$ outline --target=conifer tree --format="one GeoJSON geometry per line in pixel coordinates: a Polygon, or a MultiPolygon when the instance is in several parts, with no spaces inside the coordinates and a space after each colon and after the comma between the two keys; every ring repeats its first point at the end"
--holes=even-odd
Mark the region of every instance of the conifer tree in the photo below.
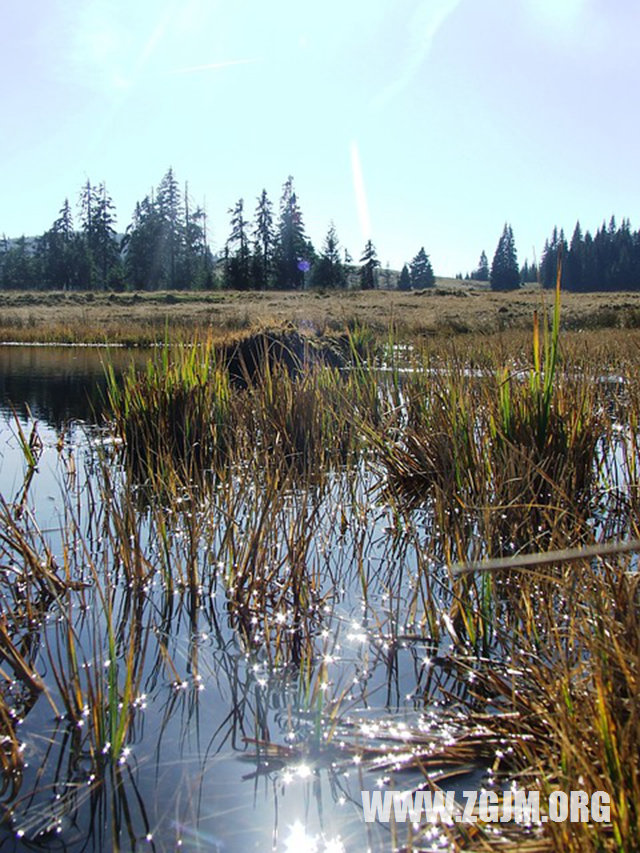
{"type": "Polygon", "coordinates": [[[520,286],[520,276],[514,239],[510,224],[505,224],[504,228],[494,255],[490,274],[491,288],[495,290],[511,290],[520,286]]]}
{"type": "Polygon", "coordinates": [[[529,264],[526,259],[520,270],[520,279],[521,283],[527,283],[536,282],[538,279],[538,270],[535,263],[529,264]]]}
{"type": "Polygon", "coordinates": [[[162,257],[160,285],[174,290],[178,284],[177,271],[180,257],[184,244],[183,209],[180,189],[171,167],[158,185],[155,207],[161,224],[158,249],[162,257]]]}
{"type": "Polygon", "coordinates": [[[225,247],[225,269],[224,276],[225,286],[231,288],[239,290],[246,290],[250,288],[251,284],[250,276],[251,262],[248,233],[248,224],[244,218],[244,204],[243,199],[239,199],[235,206],[228,211],[231,216],[231,232],[225,247]]]}
{"type": "Polygon", "coordinates": [[[115,223],[115,207],[104,182],[95,188],[88,179],[80,194],[81,231],[84,237],[85,247],[88,256],[90,273],[86,286],[105,288],[120,262],[120,249],[116,238],[115,223]]]}
{"type": "Polygon", "coordinates": [[[563,285],[567,290],[576,291],[582,290],[584,285],[583,281],[584,277],[583,262],[583,239],[582,230],[579,222],[577,220],[569,246],[564,265],[563,285]]]}
{"type": "Polygon", "coordinates": [[[361,290],[371,290],[375,288],[376,282],[376,278],[375,271],[380,265],[375,248],[370,238],[366,243],[360,260],[361,266],[360,272],[361,290]]]}
{"type": "Polygon", "coordinates": [[[305,236],[302,215],[293,186],[293,177],[289,176],[283,187],[283,191],[280,203],[280,214],[278,226],[278,238],[275,253],[275,263],[277,287],[284,289],[291,289],[302,288],[304,284],[304,272],[310,263],[313,252],[313,248],[305,236]]]}
{"type": "Polygon", "coordinates": [[[2,241],[2,247],[0,251],[0,289],[35,289],[43,286],[42,268],[41,257],[34,249],[33,243],[24,236],[10,242],[5,236],[2,241]]]}
{"type": "Polygon", "coordinates": [[[423,247],[422,247],[410,263],[410,275],[411,287],[415,289],[421,289],[433,287],[435,283],[435,278],[430,260],[423,247]]]}
{"type": "Polygon", "coordinates": [[[539,271],[541,282],[544,288],[555,288],[558,267],[558,263],[561,256],[564,261],[567,255],[567,244],[563,229],[558,230],[558,228],[554,227],[551,240],[546,240],[541,259],[539,271]]]}
{"type": "Polygon", "coordinates": [[[400,273],[397,286],[398,290],[407,291],[411,289],[411,280],[409,268],[407,264],[404,264],[400,273]]]}
{"type": "Polygon", "coordinates": [[[255,213],[253,237],[254,241],[254,249],[252,263],[253,277],[256,287],[262,290],[266,289],[270,286],[273,272],[275,243],[276,241],[273,223],[273,206],[264,188],[258,200],[255,213]]]}
{"type": "Polygon", "coordinates": [[[184,249],[178,272],[179,287],[186,289],[210,289],[213,285],[213,261],[207,241],[207,222],[206,211],[200,206],[192,207],[192,202],[189,196],[188,184],[185,184],[184,199],[184,249]]]}
{"type": "Polygon", "coordinates": [[[81,289],[91,286],[91,261],[86,242],[74,229],[73,218],[69,202],[66,198],[58,216],[51,227],[38,242],[38,253],[42,263],[43,277],[47,287],[64,290],[81,289]]]}
{"type": "Polygon", "coordinates": [[[133,289],[154,290],[159,288],[164,282],[165,273],[162,247],[163,237],[163,224],[155,204],[148,195],[142,201],[136,204],[132,222],[128,227],[123,242],[125,273],[126,281],[133,289]]]}
{"type": "Polygon", "coordinates": [[[471,277],[478,281],[489,281],[490,275],[489,265],[487,256],[484,250],[482,250],[479,260],[477,269],[472,273],[471,277]]]}
{"type": "Polygon", "coordinates": [[[345,287],[347,282],[345,269],[341,261],[340,245],[333,222],[329,226],[320,257],[316,260],[312,267],[311,280],[312,286],[336,289],[345,287]]]}

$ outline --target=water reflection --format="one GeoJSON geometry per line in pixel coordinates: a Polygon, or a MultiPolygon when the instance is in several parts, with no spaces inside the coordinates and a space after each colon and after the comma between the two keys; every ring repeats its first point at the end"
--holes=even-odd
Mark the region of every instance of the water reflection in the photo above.
{"type": "Polygon", "coordinates": [[[22,414],[29,408],[35,417],[55,428],[70,420],[90,421],[101,409],[102,393],[105,387],[103,364],[105,359],[110,359],[117,371],[125,370],[133,359],[140,361],[147,359],[147,353],[142,350],[111,349],[82,346],[45,346],[23,345],[17,346],[0,344],[0,406],[6,412],[12,406],[22,414]]]}
{"type": "MultiPolygon", "coordinates": [[[[307,851],[384,850],[396,843],[389,826],[363,823],[361,791],[424,786],[425,770],[452,788],[478,786],[484,768],[495,760],[496,741],[479,728],[467,739],[457,700],[482,704],[476,673],[484,667],[499,677],[509,665],[512,648],[502,645],[500,630],[508,618],[499,595],[490,596],[473,644],[445,567],[450,556],[428,505],[402,517],[385,502],[367,465],[328,472],[319,482],[267,491],[245,470],[228,472],[206,496],[193,491],[170,505],[140,498],[121,466],[117,450],[92,423],[60,428],[68,419],[91,419],[91,398],[102,378],[101,352],[30,348],[2,349],[0,503],[0,640],[6,677],[0,684],[0,730],[5,787],[0,794],[5,821],[0,828],[1,849],[109,850],[307,851]],[[24,438],[35,435],[40,443],[35,465],[24,454],[24,438]],[[22,413],[25,402],[41,423],[11,414],[7,399],[22,413]]],[[[472,519],[460,548],[483,548],[472,519]]],[[[441,850],[447,842],[431,832],[428,845],[441,850]]],[[[131,355],[114,353],[123,368],[131,355]]]]}
{"type": "MultiPolygon", "coordinates": [[[[382,631],[360,599],[360,561],[377,611],[382,602],[379,584],[386,585],[408,555],[379,536],[385,522],[382,508],[358,509],[358,521],[341,531],[335,514],[349,512],[343,489],[363,502],[368,483],[349,482],[338,474],[314,496],[295,491],[268,505],[255,485],[237,480],[208,499],[208,503],[132,511],[127,482],[112,451],[89,426],[61,433],[42,424],[37,429],[42,448],[22,512],[16,512],[29,470],[17,436],[18,423],[8,416],[4,423],[2,539],[0,563],[16,569],[0,576],[0,600],[9,620],[8,640],[28,670],[41,676],[46,689],[33,692],[17,670],[18,656],[4,664],[17,676],[1,695],[14,717],[4,722],[21,751],[12,789],[4,791],[5,825],[0,834],[3,849],[50,848],[73,851],[110,849],[284,851],[304,833],[308,850],[381,849],[389,830],[362,824],[360,797],[363,773],[376,772],[372,753],[363,764],[354,751],[346,711],[378,707],[395,694],[406,713],[400,666],[387,667],[388,649],[382,631]],[[33,571],[20,584],[26,552],[65,576],[67,588],[39,596],[33,571]],[[292,560],[303,561],[314,585],[305,590],[308,605],[292,619],[286,583],[292,560]],[[256,565],[271,585],[271,596],[260,605],[253,601],[256,565]],[[304,531],[306,550],[291,552],[280,531],[304,531]],[[255,517],[267,519],[247,550],[243,531],[256,530],[255,517]],[[110,478],[111,498],[102,501],[106,471],[110,478]]],[[[28,437],[35,423],[20,419],[19,427],[28,437]]]]}

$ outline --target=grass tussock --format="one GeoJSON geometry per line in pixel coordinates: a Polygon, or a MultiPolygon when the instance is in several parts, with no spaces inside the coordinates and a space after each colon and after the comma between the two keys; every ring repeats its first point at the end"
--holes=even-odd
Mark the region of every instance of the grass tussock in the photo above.
{"type": "Polygon", "coordinates": [[[458,543],[469,540],[469,521],[475,519],[475,533],[493,556],[528,549],[551,548],[582,538],[593,518],[603,462],[602,445],[611,441],[611,422],[605,418],[608,390],[602,386],[599,365],[562,357],[560,349],[560,293],[558,288],[550,331],[544,317],[541,334],[537,312],[534,316],[532,356],[530,367],[495,365],[471,369],[456,358],[448,362],[429,362],[411,376],[406,386],[407,422],[395,439],[393,433],[380,442],[380,454],[387,473],[389,487],[402,505],[418,505],[430,501],[441,525],[455,534],[458,543]]]}
{"type": "MultiPolygon", "coordinates": [[[[640,636],[636,611],[640,602],[636,570],[627,558],[556,566],[551,572],[516,572],[506,584],[511,625],[508,635],[501,635],[508,643],[507,667],[488,663],[474,670],[473,684],[465,700],[470,725],[478,726],[493,743],[492,783],[499,792],[515,781],[520,788],[539,793],[543,815],[552,792],[586,791],[589,797],[602,790],[610,797],[610,822],[545,822],[540,849],[562,851],[638,850],[640,783],[637,743],[640,736],[640,704],[637,696],[640,673],[640,636]]],[[[469,849],[488,849],[480,844],[469,849]]]]}
{"type": "Polygon", "coordinates": [[[115,419],[117,435],[124,442],[131,468],[139,480],[168,484],[174,476],[182,483],[199,479],[222,464],[230,442],[231,398],[228,372],[218,363],[211,343],[206,341],[200,345],[180,346],[174,351],[165,346],[148,364],[145,371],[137,371],[133,364],[121,383],[117,380],[112,366],[107,366],[108,402],[115,419]]]}
{"type": "Polygon", "coordinates": [[[334,466],[344,465],[359,445],[360,433],[353,419],[354,406],[361,410],[379,394],[369,371],[364,371],[361,352],[367,344],[356,332],[323,348],[298,335],[259,334],[222,351],[209,339],[195,345],[163,346],[142,372],[133,366],[120,382],[112,367],[108,367],[108,403],[117,439],[123,442],[129,467],[137,480],[172,490],[193,484],[211,484],[235,463],[252,464],[261,469],[282,467],[303,472],[323,472],[334,466]],[[354,370],[346,373],[339,367],[352,357],[358,360],[354,370]]]}

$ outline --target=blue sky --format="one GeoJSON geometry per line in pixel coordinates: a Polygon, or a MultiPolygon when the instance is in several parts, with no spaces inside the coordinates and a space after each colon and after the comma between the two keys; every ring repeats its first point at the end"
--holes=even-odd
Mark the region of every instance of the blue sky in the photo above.
{"type": "Polygon", "coordinates": [[[571,233],[576,220],[592,231],[613,214],[640,229],[640,170],[638,166],[640,67],[640,2],[629,0],[330,0],[319,3],[287,0],[26,0],[4,9],[0,29],[0,235],[38,234],[49,228],[67,195],[74,204],[83,181],[105,182],[117,206],[119,228],[124,231],[136,204],[171,166],[197,203],[206,202],[213,248],[220,251],[228,234],[228,209],[242,196],[251,215],[263,186],[276,204],[287,175],[293,175],[309,236],[319,248],[332,219],[342,244],[357,258],[370,236],[382,262],[398,268],[424,245],[438,275],[473,269],[483,248],[491,259],[505,220],[512,224],[520,261],[538,256],[555,223],[571,233]]]}

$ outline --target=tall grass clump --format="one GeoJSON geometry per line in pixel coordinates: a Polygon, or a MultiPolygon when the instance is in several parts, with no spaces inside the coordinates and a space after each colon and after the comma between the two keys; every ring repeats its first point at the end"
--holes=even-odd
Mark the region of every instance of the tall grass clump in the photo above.
{"type": "Polygon", "coordinates": [[[330,469],[346,465],[361,446],[361,422],[382,423],[382,411],[387,404],[363,354],[369,344],[363,331],[352,339],[350,334],[341,342],[314,343],[297,334],[259,333],[225,348],[215,348],[210,340],[190,345],[164,346],[141,371],[133,367],[121,378],[110,365],[107,369],[107,404],[116,435],[123,443],[129,469],[137,482],[162,487],[163,493],[190,485],[202,485],[212,473],[221,474],[236,465],[274,471],[284,469],[320,477],[330,469]]]}
{"type": "Polygon", "coordinates": [[[500,466],[506,476],[503,481],[512,485],[506,491],[506,503],[517,501],[528,503],[539,525],[545,524],[545,511],[549,504],[570,505],[578,512],[589,501],[596,473],[596,446],[601,436],[602,426],[596,410],[592,384],[567,375],[576,367],[568,363],[564,377],[557,376],[560,330],[560,267],[558,273],[551,333],[545,320],[541,344],[538,313],[534,313],[533,336],[533,365],[529,372],[528,382],[516,382],[505,368],[500,379],[498,412],[490,417],[490,431],[496,466],[500,466]],[[526,479],[521,476],[523,467],[528,468],[526,479]]]}
{"type": "MultiPolygon", "coordinates": [[[[487,661],[473,671],[473,686],[467,694],[468,726],[480,728],[494,744],[491,782],[499,792],[515,782],[520,789],[539,792],[542,815],[553,791],[584,791],[589,795],[602,790],[610,797],[610,819],[603,822],[546,822],[538,830],[540,850],[594,853],[598,851],[637,851],[640,834],[640,761],[638,751],[640,735],[640,629],[637,617],[640,595],[632,557],[559,563],[547,569],[510,570],[513,581],[509,604],[512,614],[502,659],[487,661]]],[[[514,825],[503,828],[514,844],[525,840],[526,830],[514,825]]],[[[468,681],[467,663],[460,659],[458,679],[468,681]]],[[[488,838],[467,849],[490,850],[488,838]]],[[[494,840],[495,849],[504,849],[505,838],[494,840]]]]}
{"type": "Polygon", "coordinates": [[[313,365],[297,376],[292,376],[285,367],[277,365],[266,370],[255,383],[246,390],[237,402],[238,429],[245,433],[248,446],[253,449],[260,468],[286,468],[297,474],[311,475],[317,480],[329,471],[346,464],[353,458],[359,446],[359,428],[352,416],[352,408],[346,393],[348,380],[334,367],[313,365]]]}
{"type": "Polygon", "coordinates": [[[550,544],[565,531],[579,536],[591,514],[600,461],[596,450],[608,427],[603,419],[604,399],[598,397],[597,365],[572,363],[569,357],[560,358],[560,272],[558,276],[551,330],[544,314],[542,335],[537,312],[533,324],[532,364],[523,370],[507,364],[496,371],[472,371],[452,358],[433,369],[430,363],[417,370],[407,385],[407,426],[398,436],[383,436],[378,443],[386,469],[389,487],[399,502],[410,506],[430,501],[442,525],[451,530],[464,518],[468,532],[462,538],[484,539],[492,552],[499,553],[550,544]]]}
{"type": "Polygon", "coordinates": [[[117,433],[126,446],[128,465],[139,480],[168,485],[175,477],[179,483],[201,482],[204,476],[222,465],[231,446],[231,394],[228,373],[220,363],[211,340],[199,343],[172,347],[166,343],[147,364],[146,370],[139,372],[132,366],[121,380],[117,378],[112,367],[107,365],[107,398],[117,433]]]}

